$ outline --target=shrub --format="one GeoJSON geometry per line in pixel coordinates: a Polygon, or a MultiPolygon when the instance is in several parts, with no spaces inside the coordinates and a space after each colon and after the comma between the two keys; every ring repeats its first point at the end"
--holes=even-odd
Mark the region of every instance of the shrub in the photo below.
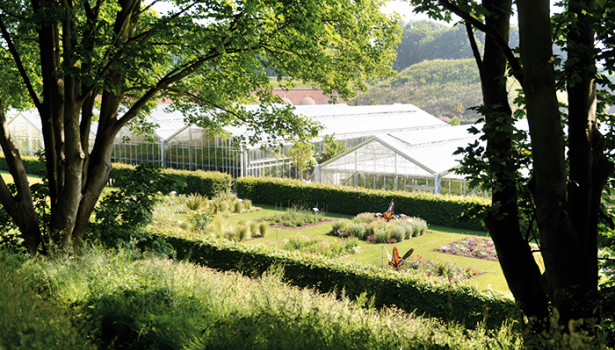
{"type": "Polygon", "coordinates": [[[94,238],[109,246],[115,246],[119,244],[131,244],[147,238],[142,229],[152,221],[154,206],[159,199],[156,189],[159,185],[160,177],[160,169],[149,165],[139,165],[123,183],[120,187],[104,197],[95,211],[95,217],[94,238]]]}
{"type": "Polygon", "coordinates": [[[248,223],[250,224],[249,225],[251,236],[256,237],[260,237],[259,225],[258,222],[252,221],[248,223]]]}
{"type": "Polygon", "coordinates": [[[332,226],[331,235],[342,236],[350,236],[370,242],[385,243],[385,242],[392,243],[399,242],[425,232],[427,225],[424,220],[417,218],[409,218],[404,215],[394,216],[388,222],[378,215],[371,213],[362,213],[345,222],[340,221],[332,226]]]}
{"type": "MultiPolygon", "coordinates": [[[[212,171],[204,171],[200,170],[192,171],[167,168],[161,170],[161,179],[156,190],[166,194],[175,191],[180,194],[185,194],[198,193],[205,196],[212,197],[219,193],[230,191],[233,179],[229,174],[212,171]]],[[[126,180],[130,185],[131,181],[130,178],[137,167],[132,165],[118,163],[114,163],[109,175],[110,183],[118,187],[126,185],[126,180]]],[[[47,175],[46,165],[36,157],[31,157],[23,156],[24,165],[28,174],[43,176],[47,175]]],[[[0,170],[9,170],[3,155],[0,156],[0,170]]]]}
{"type": "Polygon", "coordinates": [[[247,224],[237,225],[238,237],[240,241],[242,241],[247,239],[250,238],[250,233],[249,226],[245,225],[247,224]]]}
{"type": "Polygon", "coordinates": [[[240,214],[242,211],[243,207],[242,202],[238,201],[235,201],[233,204],[233,213],[240,214]]]}
{"type": "Polygon", "coordinates": [[[269,225],[265,222],[261,222],[259,225],[259,231],[260,237],[265,237],[268,231],[269,227],[269,225]]]}
{"type": "Polygon", "coordinates": [[[201,208],[208,208],[209,204],[209,202],[206,196],[196,193],[192,193],[187,196],[185,200],[186,207],[192,211],[196,211],[200,209],[201,208]]]}
{"type": "Polygon", "coordinates": [[[431,224],[444,226],[477,230],[483,230],[482,219],[476,215],[489,205],[488,201],[479,197],[466,197],[437,195],[425,193],[396,192],[319,184],[287,179],[245,177],[236,180],[236,191],[241,198],[248,198],[258,203],[276,205],[302,205],[306,207],[318,206],[330,212],[353,215],[368,211],[375,212],[381,212],[387,208],[391,200],[394,199],[396,211],[422,218],[431,224]]]}
{"type": "Polygon", "coordinates": [[[186,258],[212,268],[236,271],[258,277],[272,265],[284,265],[284,280],[299,286],[314,288],[324,292],[343,289],[348,296],[357,297],[366,292],[373,297],[376,306],[393,305],[409,312],[413,311],[432,317],[438,317],[444,320],[454,320],[460,322],[470,328],[476,327],[478,322],[485,320],[485,325],[490,328],[499,327],[505,320],[516,319],[516,308],[513,300],[491,291],[482,291],[477,288],[463,284],[452,284],[447,280],[430,278],[412,271],[402,274],[386,269],[363,265],[350,261],[339,261],[297,252],[280,252],[277,248],[264,245],[248,245],[219,240],[186,239],[167,235],[174,232],[151,232],[157,235],[162,234],[176,249],[178,259],[186,258]]]}
{"type": "Polygon", "coordinates": [[[308,224],[317,222],[323,220],[324,216],[320,212],[314,213],[308,210],[293,207],[288,209],[283,213],[274,215],[270,217],[264,219],[264,220],[274,222],[284,226],[291,227],[299,227],[308,224]]]}
{"type": "Polygon", "coordinates": [[[387,232],[385,228],[384,227],[380,227],[375,230],[374,235],[375,239],[375,243],[387,243],[388,241],[387,232]]]}
{"type": "Polygon", "coordinates": [[[398,242],[400,242],[406,239],[406,231],[405,226],[408,226],[404,224],[405,225],[392,225],[387,229],[390,233],[390,237],[394,239],[398,242]]]}
{"type": "Polygon", "coordinates": [[[350,225],[347,230],[348,235],[354,237],[358,237],[356,238],[362,239],[365,237],[366,233],[366,226],[365,224],[361,222],[357,222],[353,221],[350,225]]]}

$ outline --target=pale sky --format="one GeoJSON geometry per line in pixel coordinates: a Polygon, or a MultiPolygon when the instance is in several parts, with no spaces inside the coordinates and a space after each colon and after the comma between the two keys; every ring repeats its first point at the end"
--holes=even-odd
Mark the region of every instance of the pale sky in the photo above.
{"type": "MultiPolygon", "coordinates": [[[[412,12],[412,6],[406,1],[393,0],[387,2],[381,12],[388,14],[393,12],[397,13],[402,17],[402,21],[406,22],[410,20],[417,20],[428,19],[427,15],[421,14],[416,14],[412,12]]],[[[561,12],[561,8],[554,6],[555,1],[551,0],[551,12],[561,12]]],[[[516,10],[516,6],[513,5],[513,10],[516,10]]]]}

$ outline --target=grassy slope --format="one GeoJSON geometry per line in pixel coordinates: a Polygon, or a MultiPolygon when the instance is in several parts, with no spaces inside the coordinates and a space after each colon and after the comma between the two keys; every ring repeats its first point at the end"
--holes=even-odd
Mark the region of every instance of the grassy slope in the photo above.
{"type": "Polygon", "coordinates": [[[366,300],[354,302],[340,296],[318,294],[308,289],[300,289],[284,285],[274,271],[258,279],[251,279],[232,273],[221,273],[187,263],[152,257],[137,257],[129,252],[110,253],[98,250],[87,249],[82,256],[68,258],[32,259],[16,272],[47,298],[72,311],[76,326],[101,348],[270,349],[381,349],[415,348],[446,349],[514,348],[519,346],[519,339],[506,327],[495,333],[478,330],[474,331],[389,309],[378,310],[366,307],[366,300]]]}
{"type": "MultiPolygon", "coordinates": [[[[435,252],[432,250],[464,237],[464,235],[485,235],[485,232],[452,229],[438,226],[430,226],[428,231],[425,235],[392,245],[386,245],[390,253],[395,245],[402,254],[411,248],[415,249],[413,256],[420,255],[426,260],[445,262],[453,262],[460,266],[473,268],[484,274],[470,280],[470,282],[482,288],[491,288],[495,290],[505,292],[509,291],[498,262],[490,261],[435,252]]],[[[331,222],[305,228],[293,229],[281,229],[271,228],[265,239],[254,239],[246,242],[246,244],[261,244],[269,240],[280,240],[293,238],[299,235],[312,237],[319,240],[333,240],[337,238],[327,235],[331,230],[331,222]]],[[[361,254],[340,258],[344,259],[353,259],[360,263],[374,265],[381,265],[386,262],[386,254],[383,250],[384,244],[377,244],[360,241],[360,245],[363,251],[361,254]]],[[[263,209],[255,212],[228,217],[228,221],[235,222],[242,220],[256,220],[270,216],[276,212],[276,208],[272,206],[258,205],[263,209]]],[[[334,214],[327,214],[326,217],[334,219],[341,218],[349,218],[349,216],[334,214]]]]}

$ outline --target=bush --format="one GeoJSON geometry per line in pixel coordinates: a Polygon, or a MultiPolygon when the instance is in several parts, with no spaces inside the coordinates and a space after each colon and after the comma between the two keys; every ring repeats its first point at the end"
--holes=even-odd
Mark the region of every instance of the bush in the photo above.
{"type": "Polygon", "coordinates": [[[146,236],[141,229],[151,222],[153,217],[153,208],[159,198],[155,189],[159,186],[160,176],[160,169],[147,165],[138,165],[130,178],[125,179],[121,186],[104,197],[95,211],[94,239],[100,240],[104,244],[108,246],[115,246],[119,244],[132,244],[143,240],[146,236]]]}
{"type": "MultiPolygon", "coordinates": [[[[162,180],[156,190],[166,194],[172,191],[182,194],[198,193],[210,197],[212,197],[220,193],[230,191],[233,179],[229,174],[219,172],[198,170],[194,171],[180,170],[166,168],[161,171],[162,180]]],[[[130,181],[131,173],[135,171],[136,166],[118,163],[114,163],[109,175],[110,183],[114,186],[123,186],[130,181]]],[[[36,157],[30,157],[22,156],[27,173],[40,176],[44,176],[47,172],[45,164],[36,157]]],[[[0,170],[8,170],[8,166],[3,156],[0,156],[0,170]]]]}
{"type": "Polygon", "coordinates": [[[404,215],[395,215],[388,221],[373,213],[362,213],[347,221],[343,225],[341,220],[332,226],[331,235],[340,236],[348,236],[353,237],[370,242],[383,243],[394,243],[402,241],[424,233],[427,228],[427,224],[424,220],[417,218],[410,218],[404,215]]]}
{"type": "Polygon", "coordinates": [[[476,230],[483,230],[482,220],[476,215],[490,203],[484,199],[477,197],[444,196],[425,193],[398,192],[319,184],[287,179],[244,177],[236,180],[236,188],[238,196],[242,198],[248,198],[257,203],[276,205],[297,205],[305,207],[318,207],[330,212],[353,215],[368,211],[373,212],[381,212],[387,209],[392,198],[395,203],[396,211],[421,218],[434,225],[476,230]]]}
{"type": "Polygon", "coordinates": [[[485,320],[485,325],[490,328],[499,327],[505,320],[516,319],[516,307],[512,300],[492,291],[482,291],[475,287],[462,284],[452,284],[447,280],[430,278],[418,273],[400,274],[394,271],[347,261],[339,261],[301,253],[284,251],[264,245],[246,245],[220,240],[187,239],[174,236],[173,232],[158,231],[151,234],[163,236],[176,249],[178,258],[191,260],[209,267],[224,270],[232,270],[255,276],[259,276],[273,265],[281,265],[285,267],[284,274],[286,281],[302,287],[310,287],[325,292],[344,289],[347,296],[356,297],[366,292],[373,297],[376,306],[393,305],[404,310],[442,319],[459,321],[470,328],[476,327],[478,322],[485,320]]]}
{"type": "Polygon", "coordinates": [[[259,225],[259,231],[260,237],[265,237],[268,231],[269,227],[269,225],[265,222],[261,222],[259,225]]]}
{"type": "Polygon", "coordinates": [[[365,236],[366,238],[366,224],[361,222],[352,222],[348,228],[347,231],[349,236],[356,237],[360,239],[364,239],[365,236]]]}

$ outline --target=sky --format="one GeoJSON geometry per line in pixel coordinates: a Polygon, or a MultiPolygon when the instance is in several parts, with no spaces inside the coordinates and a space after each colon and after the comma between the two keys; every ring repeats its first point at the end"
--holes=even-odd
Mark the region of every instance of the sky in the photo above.
{"type": "MultiPolygon", "coordinates": [[[[410,20],[417,20],[428,19],[427,15],[421,14],[416,14],[412,12],[412,7],[407,1],[391,0],[386,3],[382,10],[382,12],[387,14],[392,13],[398,13],[402,17],[402,21],[406,22],[410,20]]],[[[551,12],[561,12],[561,9],[555,6],[554,7],[555,0],[551,0],[551,12]]],[[[513,10],[515,10],[515,6],[513,6],[513,10]]]]}

